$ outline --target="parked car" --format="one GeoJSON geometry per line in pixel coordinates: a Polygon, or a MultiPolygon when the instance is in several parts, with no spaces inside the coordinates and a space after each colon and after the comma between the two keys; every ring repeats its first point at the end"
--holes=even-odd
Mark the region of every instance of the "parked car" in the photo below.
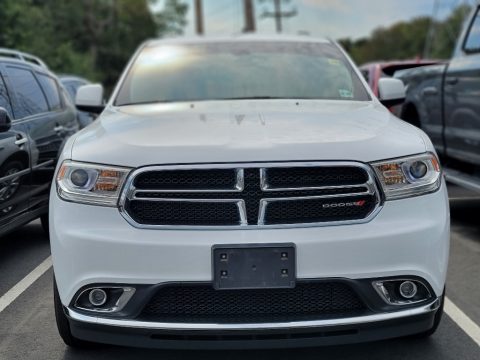
{"type": "Polygon", "coordinates": [[[72,103],[66,100],[66,92],[59,84],[57,79],[39,59],[37,63],[23,59],[34,56],[1,48],[0,55],[0,236],[40,216],[44,227],[48,229],[48,193],[59,153],[66,139],[79,129],[75,117],[76,112],[72,103]],[[2,55],[7,54],[22,54],[23,58],[2,55]]]}
{"type": "MultiPolygon", "coordinates": [[[[75,98],[79,87],[90,84],[90,81],[80,77],[72,75],[66,75],[64,74],[59,76],[60,81],[66,89],[69,95],[72,102],[75,102],[75,98]]],[[[79,123],[80,129],[82,129],[87,126],[94,121],[96,117],[95,114],[90,113],[82,111],[77,111],[77,118],[79,123]]]]}
{"type": "Polygon", "coordinates": [[[449,245],[449,215],[446,188],[433,144],[421,130],[395,117],[384,107],[404,101],[404,84],[395,78],[379,80],[379,102],[343,50],[334,42],[305,38],[245,37],[218,39],[177,39],[147,42],[134,56],[105,107],[101,85],[88,85],[77,90],[76,107],[101,114],[95,122],[68,140],[60,160],[50,200],[51,247],[55,277],[54,294],[58,330],[66,344],[80,348],[92,342],[155,347],[245,348],[303,346],[376,340],[415,334],[423,338],[434,333],[441,319],[449,245]]]}
{"type": "Polygon", "coordinates": [[[478,175],[478,168],[480,164],[480,102],[479,98],[480,90],[480,6],[476,6],[465,25],[452,58],[448,63],[425,67],[404,72],[398,76],[408,85],[407,97],[400,117],[422,129],[428,134],[441,157],[448,163],[449,168],[446,175],[449,180],[463,186],[469,187],[475,190],[480,190],[480,179],[478,175]]]}
{"type": "Polygon", "coordinates": [[[393,77],[397,71],[421,67],[436,64],[441,61],[435,60],[416,59],[414,60],[390,61],[386,62],[374,62],[365,64],[359,67],[362,74],[368,83],[375,95],[378,96],[379,94],[379,80],[382,78],[386,78],[393,77]]]}

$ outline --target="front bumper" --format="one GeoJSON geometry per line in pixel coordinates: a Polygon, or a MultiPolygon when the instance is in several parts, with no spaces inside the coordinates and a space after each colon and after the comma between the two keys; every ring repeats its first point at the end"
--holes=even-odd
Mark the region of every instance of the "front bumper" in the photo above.
{"type": "Polygon", "coordinates": [[[435,315],[440,307],[441,297],[429,303],[421,306],[400,311],[339,319],[277,323],[240,324],[192,323],[173,324],[169,323],[157,323],[104,318],[85,315],[70,309],[65,309],[73,335],[79,339],[117,345],[156,348],[234,349],[279,348],[304,347],[373,341],[399,337],[420,333],[433,328],[435,315]]]}
{"type": "Polygon", "coordinates": [[[117,209],[76,204],[62,201],[53,188],[50,205],[51,243],[55,275],[61,301],[69,318],[73,335],[81,339],[114,344],[152,347],[177,348],[181,339],[183,347],[206,348],[312,346],[378,340],[423,332],[431,328],[444,289],[449,250],[449,214],[446,187],[444,182],[439,191],[424,196],[387,202],[372,221],[362,224],[320,227],[277,229],[235,230],[163,230],[139,229],[132,226],[123,218],[117,209]],[[213,323],[191,324],[144,322],[129,318],[87,314],[72,307],[76,294],[91,284],[135,284],[139,286],[160,286],[167,283],[198,282],[212,283],[212,246],[235,244],[277,244],[294,242],[296,247],[297,278],[301,280],[318,279],[345,279],[349,281],[395,277],[419,278],[428,286],[432,295],[431,302],[399,309],[377,309],[363,316],[297,322],[241,324],[213,323]]]}

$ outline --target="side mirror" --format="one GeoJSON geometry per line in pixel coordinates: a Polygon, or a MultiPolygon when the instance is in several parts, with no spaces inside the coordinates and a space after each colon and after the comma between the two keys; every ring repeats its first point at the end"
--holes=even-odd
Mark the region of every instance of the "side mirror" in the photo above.
{"type": "Polygon", "coordinates": [[[9,115],[5,108],[1,107],[0,108],[0,132],[6,132],[10,130],[11,126],[11,120],[9,115]]]}
{"type": "Polygon", "coordinates": [[[389,107],[401,104],[405,102],[406,94],[406,89],[404,84],[402,80],[393,78],[381,78],[378,83],[379,97],[380,102],[385,106],[389,107]]]}
{"type": "Polygon", "coordinates": [[[78,110],[96,114],[100,114],[104,110],[105,106],[103,101],[104,91],[102,84],[90,84],[79,87],[77,91],[75,100],[75,104],[78,110]]]}

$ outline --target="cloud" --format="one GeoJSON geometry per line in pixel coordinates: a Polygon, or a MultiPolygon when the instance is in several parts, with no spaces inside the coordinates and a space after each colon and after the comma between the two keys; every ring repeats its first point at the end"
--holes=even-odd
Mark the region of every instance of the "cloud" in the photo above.
{"type": "Polygon", "coordinates": [[[300,0],[297,2],[305,6],[321,9],[334,11],[341,12],[347,12],[351,9],[350,8],[346,2],[341,0],[300,0]]]}

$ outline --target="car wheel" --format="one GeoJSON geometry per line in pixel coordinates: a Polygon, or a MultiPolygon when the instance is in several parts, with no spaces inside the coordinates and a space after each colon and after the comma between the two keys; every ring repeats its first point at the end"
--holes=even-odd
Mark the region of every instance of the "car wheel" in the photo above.
{"type": "Polygon", "coordinates": [[[417,334],[416,333],[413,337],[418,339],[427,338],[431,336],[435,333],[438,328],[441,321],[444,310],[444,309],[445,290],[442,296],[440,308],[437,311],[435,315],[434,322],[432,328],[424,332],[417,334]]]}
{"type": "Polygon", "coordinates": [[[41,225],[44,231],[49,238],[49,214],[47,213],[45,214],[44,214],[40,217],[41,223],[41,225]]]}
{"type": "MultiPolygon", "coordinates": [[[[0,183],[0,203],[5,202],[11,199],[17,192],[20,187],[21,183],[21,176],[11,178],[7,181],[0,183]]],[[[7,163],[0,168],[0,177],[4,177],[13,175],[21,171],[25,168],[21,161],[12,161],[7,163]]],[[[1,210],[2,214],[7,214],[13,210],[14,206],[13,205],[1,210]]]]}
{"type": "Polygon", "coordinates": [[[82,349],[86,349],[99,346],[95,343],[84,341],[74,337],[71,332],[69,321],[63,309],[63,306],[61,302],[56,284],[55,278],[53,279],[54,295],[54,306],[56,322],[58,331],[61,337],[66,345],[75,348],[82,349]]]}

